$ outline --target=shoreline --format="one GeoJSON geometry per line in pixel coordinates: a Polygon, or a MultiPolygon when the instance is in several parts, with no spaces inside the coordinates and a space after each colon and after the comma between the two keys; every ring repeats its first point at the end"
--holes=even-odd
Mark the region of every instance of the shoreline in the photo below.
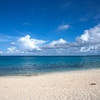
{"type": "Polygon", "coordinates": [[[90,70],[72,71],[52,73],[43,75],[33,76],[12,76],[0,77],[0,100],[99,100],[100,98],[100,69],[92,69],[90,70]]]}
{"type": "Polygon", "coordinates": [[[59,74],[63,74],[64,73],[68,74],[69,73],[73,73],[77,72],[77,73],[82,72],[86,71],[84,72],[91,71],[96,71],[100,70],[100,68],[92,68],[90,69],[82,69],[76,70],[78,69],[74,70],[63,70],[59,71],[47,72],[36,73],[26,74],[19,74],[5,75],[0,75],[0,79],[2,77],[30,77],[34,76],[32,77],[36,76],[40,76],[43,75],[41,76],[46,75],[59,74]]]}

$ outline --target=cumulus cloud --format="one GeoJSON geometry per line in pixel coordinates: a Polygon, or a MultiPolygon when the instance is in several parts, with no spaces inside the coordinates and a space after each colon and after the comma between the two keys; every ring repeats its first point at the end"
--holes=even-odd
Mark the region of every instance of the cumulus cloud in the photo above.
{"type": "Polygon", "coordinates": [[[15,42],[11,42],[12,47],[7,48],[7,52],[4,54],[27,54],[25,55],[30,54],[37,54],[38,56],[38,52],[42,50],[41,49],[44,43],[45,45],[46,41],[42,40],[34,39],[29,36],[31,35],[27,35],[23,37],[21,37],[15,42]],[[33,52],[35,53],[32,53],[33,52]]]}
{"type": "Polygon", "coordinates": [[[36,50],[41,50],[41,46],[45,43],[47,42],[43,40],[39,40],[31,38],[30,35],[26,35],[25,37],[22,37],[18,39],[17,44],[18,48],[22,49],[23,50],[27,50],[31,51],[35,49],[36,50]]]}
{"type": "Polygon", "coordinates": [[[95,26],[94,27],[89,29],[90,30],[85,30],[83,34],[82,35],[77,37],[76,40],[75,44],[74,45],[78,46],[76,47],[80,47],[79,50],[79,51],[83,53],[84,52],[92,53],[90,52],[95,53],[96,53],[100,52],[100,24],[99,24],[95,26]]]}
{"type": "Polygon", "coordinates": [[[16,54],[20,53],[20,49],[19,51],[16,47],[11,47],[7,48],[7,54],[16,54]]]}
{"type": "Polygon", "coordinates": [[[65,40],[64,39],[60,39],[58,40],[55,41],[55,40],[44,46],[44,48],[64,48],[70,44],[65,40]]]}
{"type": "Polygon", "coordinates": [[[58,31],[62,30],[66,30],[70,28],[70,25],[66,24],[65,25],[61,25],[58,27],[58,31]]]}
{"type": "Polygon", "coordinates": [[[88,29],[90,30],[85,30],[83,34],[80,36],[76,38],[76,41],[81,44],[96,44],[100,43],[100,24],[96,25],[95,27],[88,29]]]}

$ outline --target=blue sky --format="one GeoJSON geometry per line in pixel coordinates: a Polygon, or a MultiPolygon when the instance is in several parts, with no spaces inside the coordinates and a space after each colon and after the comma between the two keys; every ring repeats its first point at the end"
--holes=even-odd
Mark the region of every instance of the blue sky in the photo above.
{"type": "Polygon", "coordinates": [[[0,55],[52,55],[67,55],[96,54],[100,54],[99,52],[100,48],[100,24],[99,26],[100,20],[100,0],[0,0],[0,55]]]}

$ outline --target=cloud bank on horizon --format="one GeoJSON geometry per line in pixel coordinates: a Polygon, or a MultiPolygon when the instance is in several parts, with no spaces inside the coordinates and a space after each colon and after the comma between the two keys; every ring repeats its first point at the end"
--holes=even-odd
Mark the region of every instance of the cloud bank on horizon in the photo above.
{"type": "Polygon", "coordinates": [[[87,54],[85,55],[92,54],[99,54],[100,52],[100,24],[99,24],[95,26],[94,27],[87,30],[84,30],[83,34],[81,36],[77,36],[75,39],[75,42],[70,42],[61,38],[62,39],[56,40],[54,40],[50,42],[46,40],[39,39],[35,39],[29,35],[24,35],[26,36],[21,37],[14,41],[11,41],[11,45],[7,48],[7,51],[1,51],[0,49],[0,55],[80,55],[87,54]]]}

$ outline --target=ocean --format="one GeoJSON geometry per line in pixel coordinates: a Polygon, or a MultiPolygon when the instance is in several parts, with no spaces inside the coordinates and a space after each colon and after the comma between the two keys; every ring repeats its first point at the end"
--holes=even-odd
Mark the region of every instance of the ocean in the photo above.
{"type": "Polygon", "coordinates": [[[84,70],[96,68],[100,68],[100,56],[0,56],[0,76],[5,76],[22,75],[36,75],[40,74],[56,72],[67,71],[84,70]]]}

